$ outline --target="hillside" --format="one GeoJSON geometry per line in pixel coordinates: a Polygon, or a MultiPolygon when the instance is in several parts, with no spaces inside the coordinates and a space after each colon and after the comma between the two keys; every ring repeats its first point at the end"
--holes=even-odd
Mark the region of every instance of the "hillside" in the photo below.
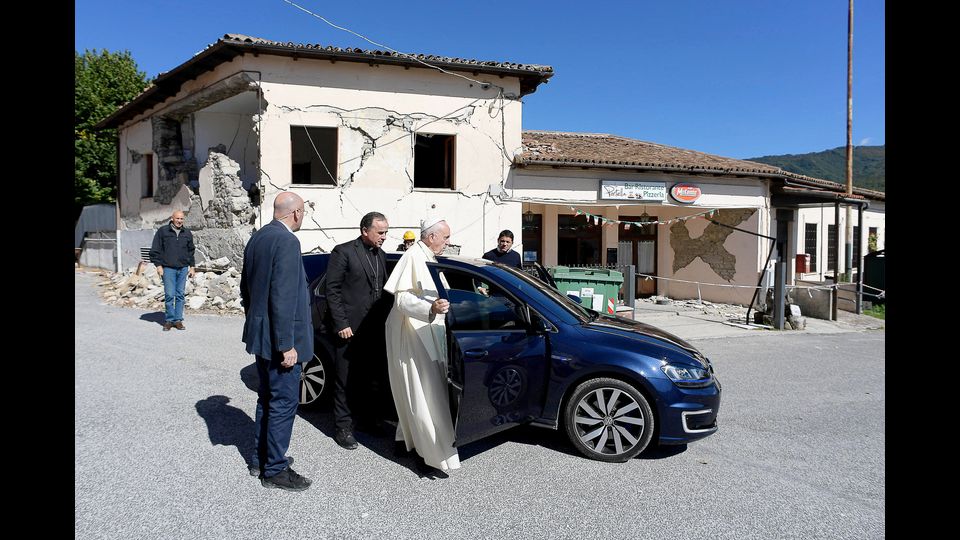
{"type": "MultiPolygon", "coordinates": [[[[792,154],[756,157],[746,159],[779,167],[787,171],[846,184],[846,150],[844,146],[829,150],[804,154],[792,154]]],[[[885,145],[879,146],[854,146],[853,151],[853,183],[855,187],[885,191],[885,145]]]]}

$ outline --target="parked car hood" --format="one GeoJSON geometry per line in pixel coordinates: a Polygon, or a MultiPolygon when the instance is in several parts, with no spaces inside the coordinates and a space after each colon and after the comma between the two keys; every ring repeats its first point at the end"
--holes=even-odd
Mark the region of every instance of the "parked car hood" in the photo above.
{"type": "Polygon", "coordinates": [[[586,328],[634,339],[639,335],[655,338],[666,342],[687,351],[696,357],[700,358],[704,357],[695,347],[675,335],[645,323],[624,318],[602,315],[597,320],[584,324],[586,328]]]}

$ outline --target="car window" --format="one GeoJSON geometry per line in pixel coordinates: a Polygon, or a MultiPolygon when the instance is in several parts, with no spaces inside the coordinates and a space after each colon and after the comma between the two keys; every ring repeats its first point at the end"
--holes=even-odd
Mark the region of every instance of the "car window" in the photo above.
{"type": "Polygon", "coordinates": [[[524,329],[525,325],[521,316],[520,306],[498,286],[482,281],[477,277],[468,273],[447,269],[440,272],[448,286],[447,295],[451,305],[450,309],[453,314],[451,330],[483,330],[524,329]]]}

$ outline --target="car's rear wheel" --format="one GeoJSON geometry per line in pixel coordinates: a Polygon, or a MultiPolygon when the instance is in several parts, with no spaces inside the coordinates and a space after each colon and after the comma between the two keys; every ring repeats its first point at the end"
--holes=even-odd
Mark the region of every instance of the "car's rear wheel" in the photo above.
{"type": "Polygon", "coordinates": [[[331,392],[332,384],[332,380],[329,376],[331,373],[323,362],[315,353],[313,358],[306,364],[301,372],[299,395],[299,407],[314,407],[322,403],[331,392]]]}
{"type": "Polygon", "coordinates": [[[564,409],[564,424],[569,439],[579,452],[592,459],[608,462],[624,462],[636,456],[646,449],[650,442],[654,431],[654,419],[651,407],[642,393],[629,383],[611,378],[599,378],[586,381],[575,388],[564,409]]]}

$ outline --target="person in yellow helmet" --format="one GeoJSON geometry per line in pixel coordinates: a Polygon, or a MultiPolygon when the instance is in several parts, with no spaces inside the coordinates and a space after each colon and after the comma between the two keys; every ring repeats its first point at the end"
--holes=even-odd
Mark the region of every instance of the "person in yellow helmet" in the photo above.
{"type": "Polygon", "coordinates": [[[416,241],[416,237],[414,232],[408,229],[403,235],[403,243],[399,244],[396,250],[402,252],[410,248],[416,241]]]}

